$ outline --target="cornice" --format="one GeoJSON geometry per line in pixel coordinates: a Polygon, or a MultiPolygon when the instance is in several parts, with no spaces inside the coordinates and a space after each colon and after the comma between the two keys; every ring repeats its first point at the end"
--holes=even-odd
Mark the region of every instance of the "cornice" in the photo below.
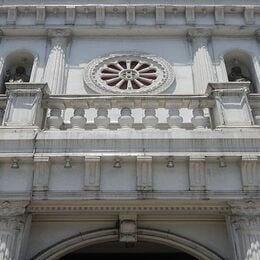
{"type": "Polygon", "coordinates": [[[15,36],[19,35],[24,36],[28,35],[47,36],[50,28],[55,27],[59,27],[56,29],[72,29],[73,35],[86,35],[95,34],[105,35],[104,28],[108,35],[110,31],[121,30],[121,35],[131,33],[150,34],[154,33],[151,29],[161,33],[170,35],[177,34],[186,34],[188,29],[201,26],[199,18],[206,17],[209,21],[208,25],[212,30],[213,35],[217,34],[236,35],[238,36],[247,34],[253,36],[255,30],[259,28],[258,20],[257,18],[260,14],[260,3],[256,1],[241,1],[240,5],[231,1],[227,1],[218,3],[211,4],[210,1],[201,1],[201,4],[194,4],[194,1],[185,1],[185,4],[181,1],[169,3],[149,1],[138,2],[134,1],[128,3],[115,1],[108,4],[101,1],[93,3],[85,1],[77,2],[73,3],[65,1],[53,2],[49,1],[40,2],[34,1],[30,6],[26,0],[24,5],[17,1],[9,2],[2,0],[2,5],[0,1],[0,12],[6,19],[1,26],[3,32],[3,36],[15,36]],[[237,15],[238,19],[236,26],[226,23],[226,18],[230,16],[234,17],[237,15]],[[22,24],[20,16],[24,18],[28,15],[28,21],[30,26],[30,30],[26,30],[29,24],[22,24]],[[53,16],[57,16],[60,21],[58,25],[51,22],[53,16]],[[78,18],[84,18],[87,17],[88,22],[84,24],[84,19],[78,23],[78,18]],[[139,17],[146,20],[145,27],[140,21],[139,17]],[[172,18],[181,20],[177,24],[172,22],[172,18]],[[123,28],[130,28],[132,32],[124,32],[123,28]],[[241,21],[241,15],[245,18],[241,21]]]}

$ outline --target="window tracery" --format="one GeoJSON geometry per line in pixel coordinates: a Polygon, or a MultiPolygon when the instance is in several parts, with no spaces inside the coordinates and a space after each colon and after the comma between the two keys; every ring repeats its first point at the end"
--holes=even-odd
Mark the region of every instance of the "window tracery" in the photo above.
{"type": "Polygon", "coordinates": [[[95,59],[88,64],[85,70],[84,78],[86,86],[98,93],[132,94],[143,93],[161,93],[173,84],[175,78],[172,66],[162,58],[150,55],[128,54],[113,54],[106,57],[95,59]]]}

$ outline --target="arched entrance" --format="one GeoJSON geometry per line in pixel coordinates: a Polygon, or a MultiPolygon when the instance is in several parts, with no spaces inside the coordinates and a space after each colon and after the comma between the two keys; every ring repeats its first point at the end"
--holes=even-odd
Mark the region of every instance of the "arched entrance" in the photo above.
{"type": "MultiPolygon", "coordinates": [[[[88,233],[81,233],[78,235],[64,240],[41,252],[31,259],[38,260],[51,260],[66,259],[65,257],[78,252],[82,249],[83,250],[87,250],[87,247],[97,249],[99,244],[104,246],[107,243],[119,243],[119,235],[117,229],[108,229],[110,230],[105,230],[88,233]]],[[[202,259],[200,260],[221,260],[222,258],[210,250],[203,246],[185,238],[172,234],[164,232],[153,230],[143,229],[139,229],[137,233],[137,242],[145,243],[149,246],[156,243],[159,249],[159,245],[162,245],[163,249],[167,248],[171,248],[172,251],[169,253],[177,253],[181,254],[186,257],[191,257],[186,260],[202,259]]]]}
{"type": "Polygon", "coordinates": [[[97,259],[93,257],[106,257],[116,259],[121,259],[127,256],[134,257],[150,257],[148,258],[159,256],[165,259],[184,260],[198,260],[194,257],[177,249],[161,244],[154,243],[150,242],[139,241],[139,242],[129,245],[121,242],[109,242],[90,246],[82,248],[63,257],[59,260],[74,260],[93,259],[97,259]]]}

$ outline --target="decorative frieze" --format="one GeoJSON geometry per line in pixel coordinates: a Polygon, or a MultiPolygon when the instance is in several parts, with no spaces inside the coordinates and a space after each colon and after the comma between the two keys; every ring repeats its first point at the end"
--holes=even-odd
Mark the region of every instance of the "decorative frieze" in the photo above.
{"type": "Polygon", "coordinates": [[[137,215],[133,214],[121,214],[119,215],[120,227],[120,231],[119,229],[120,236],[119,241],[122,242],[129,243],[133,243],[137,242],[137,215]]]}
{"type": "MultiPolygon", "coordinates": [[[[78,14],[82,14],[82,11],[91,15],[91,25],[106,25],[106,20],[109,20],[110,14],[114,15],[116,10],[118,10],[118,5],[111,6],[111,4],[105,5],[107,4],[76,5],[74,2],[64,7],[64,5],[45,5],[42,3],[38,5],[34,4],[35,8],[31,8],[29,13],[28,8],[18,5],[14,6],[10,5],[6,6],[4,5],[0,6],[1,13],[6,14],[6,22],[7,26],[16,24],[19,20],[20,15],[25,16],[35,12],[35,20],[31,19],[31,23],[30,26],[37,25],[44,25],[46,20],[48,24],[52,24],[51,17],[59,12],[59,16],[61,20],[60,24],[64,23],[68,25],[73,25],[78,14]]],[[[248,2],[243,4],[244,8],[238,7],[240,8],[235,9],[236,5],[233,4],[235,12],[230,12],[230,8],[227,8],[222,5],[223,3],[219,5],[215,4],[210,7],[207,5],[202,5],[198,8],[194,4],[174,5],[169,6],[168,4],[161,3],[149,5],[152,10],[150,19],[153,25],[167,25],[167,20],[164,12],[176,14],[176,10],[184,10],[184,12],[177,12],[185,17],[179,17],[178,18],[181,22],[184,18],[186,21],[185,25],[193,26],[197,23],[196,19],[196,15],[201,13],[202,10],[204,15],[208,15],[211,20],[215,19],[215,25],[221,25],[225,24],[225,15],[228,19],[229,16],[240,18],[242,14],[244,17],[244,22],[238,21],[239,25],[251,25],[256,22],[255,15],[258,6],[252,4],[248,6],[248,2]]],[[[136,25],[136,9],[141,8],[137,5],[133,4],[122,4],[119,9],[125,13],[125,17],[121,18],[125,20],[125,25],[136,25]]],[[[118,26],[122,26],[123,20],[118,19],[118,26]]],[[[142,13],[147,13],[147,8],[143,7],[142,13]]]]}
{"type": "Polygon", "coordinates": [[[47,156],[39,156],[35,155],[34,160],[34,165],[33,184],[33,191],[47,191],[48,189],[49,184],[50,166],[50,158],[47,156]]]}
{"type": "Polygon", "coordinates": [[[99,190],[100,188],[100,180],[101,166],[100,161],[101,163],[101,158],[98,156],[89,156],[85,157],[85,165],[84,184],[84,189],[87,190],[99,190]]]}
{"type": "Polygon", "coordinates": [[[257,165],[258,157],[256,156],[242,156],[241,161],[241,176],[243,188],[244,191],[254,191],[258,190],[259,185],[258,184],[257,169],[257,165]]]}
{"type": "Polygon", "coordinates": [[[206,190],[206,186],[205,167],[205,157],[203,156],[194,156],[189,158],[189,172],[190,190],[193,191],[201,191],[206,190]]]}
{"type": "Polygon", "coordinates": [[[137,157],[137,190],[140,191],[151,191],[153,187],[152,186],[152,157],[150,156],[145,156],[143,157],[137,157]]]}

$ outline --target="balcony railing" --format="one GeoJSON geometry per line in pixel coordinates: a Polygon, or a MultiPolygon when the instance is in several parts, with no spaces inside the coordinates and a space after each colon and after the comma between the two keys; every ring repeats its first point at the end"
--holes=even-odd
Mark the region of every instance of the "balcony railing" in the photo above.
{"type": "Polygon", "coordinates": [[[51,110],[46,122],[46,128],[50,130],[67,129],[138,129],[162,129],[193,128],[206,128],[210,126],[210,119],[208,114],[206,117],[206,111],[214,107],[214,100],[206,96],[184,95],[174,96],[170,95],[144,96],[104,96],[97,95],[93,96],[51,96],[44,101],[44,107],[51,110]],[[73,110],[72,116],[68,120],[64,120],[62,116],[69,108],[73,110]],[[191,121],[183,123],[183,117],[191,121]]]}
{"type": "Polygon", "coordinates": [[[72,130],[102,130],[106,129],[111,130],[138,130],[147,129],[162,130],[185,129],[211,129],[225,127],[250,127],[260,125],[260,95],[248,93],[250,83],[244,82],[238,83],[210,83],[205,95],[100,95],[50,95],[47,85],[40,83],[11,83],[7,84],[7,98],[4,94],[0,99],[0,111],[5,107],[6,98],[7,102],[2,125],[4,127],[36,127],[47,131],[72,130]]]}

